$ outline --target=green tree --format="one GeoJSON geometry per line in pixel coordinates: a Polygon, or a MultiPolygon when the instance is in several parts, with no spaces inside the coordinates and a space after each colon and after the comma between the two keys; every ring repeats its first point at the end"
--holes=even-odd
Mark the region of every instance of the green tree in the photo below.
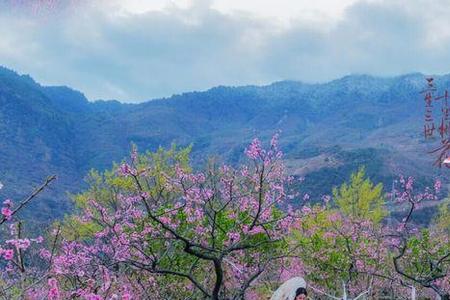
{"type": "MultiPolygon", "coordinates": [[[[385,210],[381,184],[375,185],[365,176],[364,168],[360,168],[357,172],[351,175],[350,182],[333,189],[334,204],[322,205],[315,206],[303,216],[299,230],[294,232],[293,239],[298,248],[297,254],[304,264],[307,278],[312,284],[323,288],[329,293],[339,297],[347,292],[352,291],[354,297],[371,289],[373,274],[388,274],[388,252],[383,243],[383,231],[381,220],[388,214],[385,210]]],[[[377,283],[378,290],[385,288],[377,283]]]]}
{"type": "Polygon", "coordinates": [[[377,224],[385,217],[387,216],[387,211],[385,208],[385,200],[383,194],[383,186],[381,183],[374,185],[370,179],[366,177],[365,168],[361,167],[358,171],[352,174],[350,180],[350,184],[344,183],[338,188],[333,188],[333,197],[335,202],[341,211],[348,216],[371,220],[373,222],[377,224]]]}
{"type": "Polygon", "coordinates": [[[450,198],[448,197],[442,201],[438,208],[438,212],[435,218],[434,222],[438,228],[439,229],[441,230],[449,236],[450,236],[450,198]]]}

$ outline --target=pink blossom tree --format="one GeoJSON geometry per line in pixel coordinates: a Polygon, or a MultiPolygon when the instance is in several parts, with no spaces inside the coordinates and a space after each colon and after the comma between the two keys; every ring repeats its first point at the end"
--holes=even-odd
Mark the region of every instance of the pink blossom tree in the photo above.
{"type": "MultiPolygon", "coordinates": [[[[50,175],[43,184],[34,190],[28,197],[16,204],[10,199],[4,200],[1,210],[0,225],[3,230],[0,234],[7,238],[0,243],[0,297],[7,299],[15,299],[32,297],[34,287],[45,281],[51,266],[46,264],[44,260],[39,258],[39,252],[49,253],[49,258],[52,254],[45,247],[44,239],[41,236],[34,238],[27,237],[23,230],[23,222],[17,218],[17,214],[21,211],[47,187],[56,177],[50,175]]],[[[51,264],[51,259],[46,261],[51,264]]],[[[0,189],[4,187],[0,184],[0,189]]]]}
{"type": "Polygon", "coordinates": [[[267,150],[263,148],[259,140],[255,139],[245,151],[249,161],[239,167],[209,165],[204,172],[193,172],[175,160],[172,168],[160,168],[153,157],[139,155],[133,149],[130,162],[120,165],[113,180],[121,180],[123,188],[115,190],[108,202],[90,198],[77,217],[79,224],[89,224],[94,236],[63,242],[59,254],[54,261],[54,277],[57,281],[51,283],[53,288],[59,287],[61,297],[73,296],[106,298],[113,297],[143,297],[149,293],[158,293],[160,298],[176,298],[187,297],[217,299],[245,299],[258,290],[258,279],[270,270],[274,270],[281,260],[289,257],[289,245],[286,239],[289,232],[298,222],[298,214],[291,210],[284,212],[280,209],[291,197],[286,187],[292,179],[286,175],[276,135],[267,150]]]}
{"type": "MultiPolygon", "coordinates": [[[[450,251],[449,232],[445,228],[441,228],[432,224],[427,228],[421,228],[414,224],[414,215],[417,209],[423,202],[431,200],[436,200],[441,186],[440,182],[436,181],[434,189],[427,188],[422,192],[416,192],[414,189],[414,179],[411,177],[405,178],[401,177],[399,181],[400,185],[399,189],[394,191],[394,198],[397,203],[402,204],[407,207],[407,213],[390,236],[394,251],[393,260],[395,271],[405,280],[422,288],[431,289],[443,299],[450,299],[450,251]]],[[[447,209],[440,214],[441,221],[448,220],[449,216],[447,209]]]]}

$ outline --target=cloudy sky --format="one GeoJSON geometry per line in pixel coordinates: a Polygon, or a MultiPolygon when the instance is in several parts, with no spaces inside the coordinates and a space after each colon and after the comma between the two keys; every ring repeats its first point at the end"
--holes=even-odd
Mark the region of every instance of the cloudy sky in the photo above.
{"type": "Polygon", "coordinates": [[[193,90],[203,90],[219,85],[266,84],[275,81],[287,79],[309,82],[321,82],[356,73],[389,76],[418,71],[429,74],[450,73],[450,5],[449,0],[201,0],[0,0],[0,65],[28,74],[44,85],[67,85],[83,92],[90,99],[116,99],[126,102],[137,102],[193,90]]]}

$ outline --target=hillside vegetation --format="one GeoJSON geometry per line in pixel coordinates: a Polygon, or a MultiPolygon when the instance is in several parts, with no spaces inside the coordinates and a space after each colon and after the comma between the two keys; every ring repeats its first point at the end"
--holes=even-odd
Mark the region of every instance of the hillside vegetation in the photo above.
{"type": "MultiPolygon", "coordinates": [[[[331,193],[332,186],[340,184],[361,165],[365,165],[367,174],[374,180],[390,188],[393,175],[402,173],[415,176],[419,184],[430,183],[433,177],[439,175],[446,176],[445,172],[432,167],[433,157],[425,153],[438,142],[424,142],[422,135],[423,105],[419,92],[424,86],[424,75],[412,74],[389,78],[379,78],[363,75],[349,76],[323,84],[308,84],[292,81],[278,82],[265,86],[218,87],[202,92],[192,92],[138,104],[125,104],[114,101],[88,101],[83,94],[68,87],[47,87],[39,85],[31,77],[0,68],[0,161],[5,188],[2,193],[15,197],[24,196],[24,191],[17,187],[35,185],[49,174],[58,175],[57,184],[43,196],[42,200],[33,204],[33,219],[40,220],[59,217],[72,206],[66,192],[76,193],[86,186],[83,180],[91,168],[102,170],[110,168],[112,161],[120,162],[127,154],[133,142],[142,150],[156,150],[159,146],[168,147],[173,143],[182,146],[192,145],[192,161],[195,168],[202,168],[210,156],[216,156],[234,165],[242,160],[245,145],[255,137],[267,139],[281,129],[280,144],[285,153],[285,162],[291,175],[306,177],[302,187],[314,197],[331,193]]],[[[449,85],[450,76],[436,78],[437,86],[443,89],[449,85]]]]}

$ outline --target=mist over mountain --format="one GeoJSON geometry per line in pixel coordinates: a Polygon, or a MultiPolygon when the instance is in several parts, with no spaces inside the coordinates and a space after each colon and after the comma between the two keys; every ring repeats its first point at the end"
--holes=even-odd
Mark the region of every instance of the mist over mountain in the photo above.
{"type": "MultiPolygon", "coordinates": [[[[280,142],[290,174],[306,177],[301,189],[316,197],[330,192],[332,186],[342,182],[361,165],[365,165],[369,176],[375,181],[382,181],[389,189],[394,175],[401,173],[416,176],[424,185],[436,176],[447,178],[446,169],[439,170],[432,166],[435,157],[426,153],[438,145],[438,141],[424,141],[422,132],[424,103],[419,93],[425,86],[424,75],[417,73],[388,78],[380,78],[364,75],[347,76],[327,83],[309,84],[293,81],[281,81],[266,86],[218,87],[202,92],[191,92],[137,104],[125,104],[115,101],[88,101],[82,93],[67,87],[48,87],[39,85],[30,76],[18,74],[5,68],[0,68],[0,148],[1,180],[5,186],[0,195],[13,195],[17,201],[49,174],[56,174],[59,180],[33,204],[34,209],[28,210],[37,221],[60,217],[71,208],[67,193],[80,191],[84,187],[83,178],[91,168],[102,170],[110,168],[113,161],[119,162],[128,155],[131,143],[135,143],[141,151],[156,149],[160,146],[167,147],[172,143],[182,146],[193,144],[193,165],[202,166],[211,155],[234,164],[242,159],[245,147],[255,136],[267,142],[274,133],[281,129],[280,142]]],[[[435,77],[438,89],[443,90],[450,85],[450,75],[435,77]]]]}

